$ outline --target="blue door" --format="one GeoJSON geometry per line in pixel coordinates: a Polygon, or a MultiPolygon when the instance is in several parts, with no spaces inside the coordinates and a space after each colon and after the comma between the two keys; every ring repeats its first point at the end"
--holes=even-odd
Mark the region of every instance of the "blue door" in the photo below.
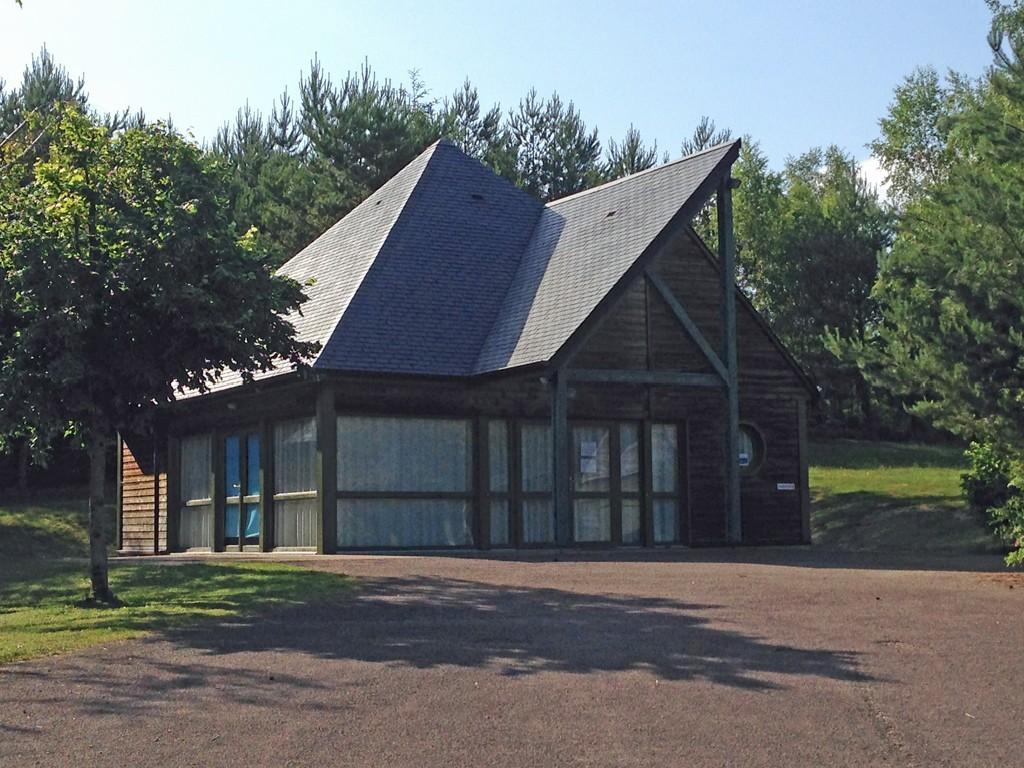
{"type": "Polygon", "coordinates": [[[259,545],[261,525],[261,478],[260,474],[261,452],[260,435],[256,432],[242,432],[226,436],[224,444],[225,458],[225,498],[224,545],[259,545]]]}

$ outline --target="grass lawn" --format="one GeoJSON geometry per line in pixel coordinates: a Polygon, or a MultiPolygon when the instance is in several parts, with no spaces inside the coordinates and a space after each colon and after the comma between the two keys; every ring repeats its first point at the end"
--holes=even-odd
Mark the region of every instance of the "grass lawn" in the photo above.
{"type": "Polygon", "coordinates": [[[57,499],[33,504],[0,504],[0,664],[37,656],[70,651],[105,642],[137,637],[155,630],[210,620],[257,614],[287,604],[307,601],[348,587],[348,580],[339,576],[271,562],[203,563],[166,561],[147,563],[111,563],[111,586],[125,605],[118,608],[83,608],[75,605],[88,591],[84,503],[57,499]]]}
{"type": "Polygon", "coordinates": [[[812,442],[810,449],[810,483],[812,503],[812,531],[814,543],[846,549],[873,550],[1001,552],[1004,548],[989,530],[984,520],[966,508],[959,485],[964,466],[962,451],[956,447],[929,445],[838,440],[826,442],[812,442]]]}

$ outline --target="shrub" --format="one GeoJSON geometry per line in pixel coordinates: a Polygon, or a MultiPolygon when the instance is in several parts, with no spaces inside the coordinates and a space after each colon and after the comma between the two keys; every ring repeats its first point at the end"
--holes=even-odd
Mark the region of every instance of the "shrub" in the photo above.
{"type": "Polygon", "coordinates": [[[992,442],[972,442],[965,454],[969,464],[967,472],[961,477],[961,486],[970,507],[988,518],[989,523],[997,535],[1013,545],[1015,549],[1006,557],[1009,565],[1024,565],[1024,472],[1024,461],[1015,457],[1012,451],[1005,446],[992,442]]]}

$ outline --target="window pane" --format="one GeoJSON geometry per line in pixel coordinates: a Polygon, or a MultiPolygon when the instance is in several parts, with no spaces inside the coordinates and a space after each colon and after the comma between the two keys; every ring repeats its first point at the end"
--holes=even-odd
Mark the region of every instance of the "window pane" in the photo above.
{"type": "Polygon", "coordinates": [[[610,500],[606,498],[576,499],[573,506],[574,540],[579,543],[588,542],[605,542],[611,540],[611,523],[610,500]]]}
{"type": "MultiPolygon", "coordinates": [[[[227,497],[238,497],[241,492],[241,444],[239,436],[227,436],[225,440],[225,493],[227,497]]],[[[237,530],[237,528],[229,530],[237,530]]]]}
{"type": "Polygon", "coordinates": [[[573,486],[577,491],[601,492],[610,490],[610,468],[609,453],[610,431],[607,427],[582,426],[573,428],[573,450],[574,460],[572,468],[573,486]]]}
{"type": "Polygon", "coordinates": [[[202,506],[182,507],[179,516],[179,537],[178,544],[182,549],[197,548],[208,548],[213,546],[213,508],[211,504],[202,506]]]}
{"type": "Polygon", "coordinates": [[[249,503],[245,505],[245,515],[243,532],[245,539],[245,543],[258,543],[260,532],[260,524],[259,503],[249,503]]]}
{"type": "Polygon", "coordinates": [[[626,492],[638,492],[640,488],[640,429],[638,424],[632,423],[625,423],[620,425],[620,465],[621,489],[626,492]]]}
{"type": "Polygon", "coordinates": [[[469,422],[465,420],[376,418],[372,417],[339,417],[337,422],[338,434],[337,454],[338,490],[347,491],[466,492],[470,487],[471,435],[469,422]]]}
{"type": "Polygon", "coordinates": [[[677,501],[673,499],[655,499],[653,503],[654,509],[654,542],[659,543],[671,543],[676,541],[678,536],[677,529],[677,501]]]}
{"type": "Polygon", "coordinates": [[[677,492],[677,469],[678,465],[677,442],[677,430],[675,425],[669,424],[654,424],[651,429],[652,437],[652,475],[653,491],[658,492],[677,492]]]}
{"type": "Polygon", "coordinates": [[[637,499],[622,499],[622,544],[638,544],[642,543],[641,511],[640,501],[637,499]]]}
{"type": "Polygon", "coordinates": [[[410,547],[467,545],[472,543],[470,505],[465,500],[413,499],[340,499],[337,505],[337,542],[340,547],[410,547]]]}
{"type": "Polygon", "coordinates": [[[528,424],[522,426],[521,433],[521,448],[522,490],[526,492],[543,492],[552,490],[552,473],[551,432],[550,425],[528,424]]]}
{"type": "Polygon", "coordinates": [[[315,476],[316,428],[314,419],[309,418],[282,422],[275,425],[274,460],[275,493],[299,492],[316,490],[315,476]]]}
{"type": "Polygon", "coordinates": [[[225,540],[237,542],[240,528],[240,506],[237,504],[228,504],[225,508],[225,515],[224,534],[225,540]]]}
{"type": "Polygon", "coordinates": [[[508,430],[506,421],[489,421],[488,426],[489,464],[489,486],[491,491],[503,492],[508,490],[509,473],[508,468],[508,430]]]}
{"type": "Polygon", "coordinates": [[[497,546],[508,545],[510,541],[509,508],[509,502],[506,500],[492,500],[490,504],[490,542],[492,546],[497,546]]]}
{"type": "Polygon", "coordinates": [[[247,464],[246,495],[256,495],[260,493],[260,439],[258,434],[250,434],[247,438],[247,464]]]}
{"type": "Polygon", "coordinates": [[[212,498],[211,467],[211,439],[209,435],[197,435],[181,439],[181,498],[183,502],[212,498]]]}
{"type": "Polygon", "coordinates": [[[299,498],[301,499],[278,500],[274,502],[274,532],[275,546],[284,547],[316,547],[316,526],[318,521],[317,508],[318,500],[314,498],[299,498]]]}
{"type": "Polygon", "coordinates": [[[522,501],[522,515],[523,541],[528,544],[547,543],[554,543],[554,523],[553,506],[550,499],[531,499],[522,501]]]}

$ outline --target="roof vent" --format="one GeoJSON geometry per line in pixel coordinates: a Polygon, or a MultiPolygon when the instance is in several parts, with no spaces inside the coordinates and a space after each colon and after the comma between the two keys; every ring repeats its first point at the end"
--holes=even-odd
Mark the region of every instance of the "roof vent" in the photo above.
{"type": "Polygon", "coordinates": [[[482,201],[485,199],[483,194],[478,193],[471,193],[471,197],[473,200],[482,201]]]}
{"type": "Polygon", "coordinates": [[[606,218],[609,218],[614,216],[616,212],[615,210],[611,210],[613,211],[609,211],[606,215],[606,218]]]}

